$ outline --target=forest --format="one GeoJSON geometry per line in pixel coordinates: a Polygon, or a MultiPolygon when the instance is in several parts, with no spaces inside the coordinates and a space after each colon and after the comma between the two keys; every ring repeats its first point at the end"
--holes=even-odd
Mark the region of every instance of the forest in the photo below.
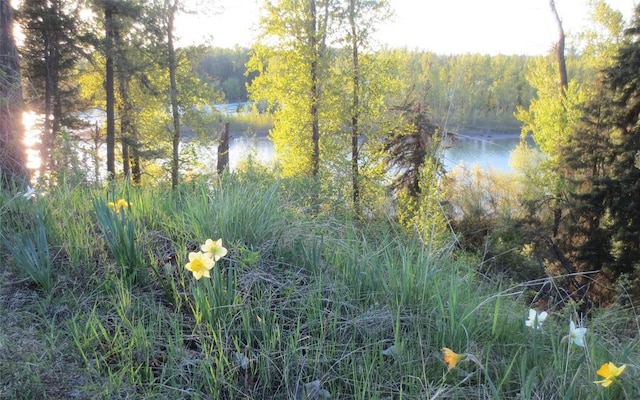
{"type": "Polygon", "coordinates": [[[0,0],[0,371],[0,398],[328,399],[503,399],[640,398],[640,328],[637,307],[640,301],[640,6],[630,22],[603,0],[587,0],[591,23],[584,31],[566,33],[554,0],[548,3],[559,37],[546,55],[442,54],[376,45],[371,33],[394,11],[390,0],[263,0],[258,39],[251,47],[220,48],[212,44],[179,46],[176,18],[183,13],[214,13],[213,3],[182,0],[23,0],[17,5],[0,0]],[[511,156],[512,173],[470,167],[448,171],[443,164],[442,151],[464,136],[521,132],[521,143],[511,156]],[[274,147],[275,160],[265,165],[249,153],[236,170],[229,167],[230,137],[267,135],[274,147]],[[211,165],[202,148],[217,145],[216,165],[211,165]]]}

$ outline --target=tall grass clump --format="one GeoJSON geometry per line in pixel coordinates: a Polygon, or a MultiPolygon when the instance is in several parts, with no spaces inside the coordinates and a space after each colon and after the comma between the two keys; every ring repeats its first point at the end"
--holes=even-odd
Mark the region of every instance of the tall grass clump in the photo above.
{"type": "Polygon", "coordinates": [[[188,393],[188,378],[193,360],[185,347],[184,318],[180,313],[173,314],[159,303],[147,297],[134,294],[123,280],[110,277],[110,284],[113,288],[108,295],[104,293],[99,294],[93,299],[94,303],[83,306],[85,312],[76,314],[70,319],[67,325],[73,342],[88,372],[89,380],[88,385],[92,388],[93,398],[115,398],[119,397],[140,398],[158,397],[173,398],[180,398],[179,392],[188,393]],[[159,389],[156,385],[164,385],[166,389],[159,389]]]}
{"type": "Polygon", "coordinates": [[[195,240],[199,241],[212,237],[223,237],[227,243],[242,243],[253,247],[268,246],[282,234],[284,230],[291,227],[294,220],[290,218],[290,210],[279,190],[280,186],[278,182],[274,182],[267,184],[250,181],[241,181],[232,176],[226,176],[209,184],[202,182],[197,184],[192,192],[184,194],[179,200],[183,212],[171,216],[176,226],[183,230],[195,240]]]}
{"type": "Polygon", "coordinates": [[[50,293],[54,286],[52,259],[49,249],[49,243],[47,239],[43,217],[41,214],[37,214],[33,221],[33,225],[22,232],[18,233],[16,238],[12,239],[8,238],[2,235],[3,242],[9,251],[21,273],[27,275],[31,280],[42,288],[46,293],[50,293]]]}
{"type": "Polygon", "coordinates": [[[106,203],[100,199],[94,199],[93,204],[95,212],[106,242],[111,254],[121,268],[122,278],[131,285],[138,283],[144,278],[144,263],[135,243],[137,235],[135,222],[131,216],[131,212],[128,201],[121,199],[114,202],[106,203]]]}
{"type": "Polygon", "coordinates": [[[43,203],[47,233],[51,243],[55,244],[60,259],[66,262],[58,267],[64,267],[64,271],[68,273],[81,273],[80,265],[90,264],[100,255],[96,243],[102,243],[102,240],[97,240],[98,227],[93,206],[93,199],[102,188],[82,184],[74,186],[52,186],[46,189],[46,194],[39,200],[43,203]]]}

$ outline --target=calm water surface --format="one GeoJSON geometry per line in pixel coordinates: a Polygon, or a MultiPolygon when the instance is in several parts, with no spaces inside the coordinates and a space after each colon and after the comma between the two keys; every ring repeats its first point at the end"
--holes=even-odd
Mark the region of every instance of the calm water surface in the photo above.
{"type": "MultiPolygon", "coordinates": [[[[468,136],[460,138],[454,141],[451,147],[445,150],[443,157],[445,168],[449,170],[459,167],[471,168],[476,165],[485,170],[491,169],[502,172],[511,172],[512,170],[509,164],[510,155],[520,141],[519,136],[515,134],[502,134],[479,136],[468,136]]],[[[264,137],[251,138],[245,137],[236,137],[230,143],[230,168],[234,171],[240,161],[250,154],[263,163],[269,163],[274,157],[273,143],[264,137]]]]}
{"type": "MultiPolygon", "coordinates": [[[[444,156],[444,163],[447,170],[450,170],[456,167],[471,167],[477,165],[482,169],[487,170],[493,170],[501,172],[511,172],[513,171],[510,165],[510,157],[511,153],[517,146],[520,141],[519,133],[513,134],[500,134],[480,136],[474,136],[464,137],[455,141],[452,146],[445,151],[444,156]]],[[[528,144],[533,145],[533,141],[527,137],[528,144]]]]}
{"type": "MultiPolygon", "coordinates": [[[[446,170],[451,170],[457,167],[471,168],[476,165],[485,170],[491,169],[502,172],[511,172],[512,170],[509,164],[511,152],[515,149],[519,141],[519,134],[517,132],[505,134],[459,135],[450,147],[444,151],[443,159],[446,170]]],[[[237,135],[232,135],[229,152],[229,161],[231,170],[236,170],[240,162],[251,155],[264,164],[268,164],[274,159],[274,152],[273,143],[265,136],[249,137],[237,135]]],[[[38,114],[28,112],[25,116],[25,123],[29,137],[25,138],[25,144],[33,146],[39,133],[37,126],[38,114]]],[[[203,146],[198,149],[199,156],[206,166],[210,166],[211,172],[215,171],[217,155],[217,144],[209,146],[203,146]]],[[[100,110],[91,110],[87,114],[80,117],[92,123],[99,122],[103,117],[100,110]]],[[[33,152],[30,168],[37,168],[39,159],[37,151],[27,149],[33,152]]],[[[239,105],[233,104],[231,112],[239,105]]],[[[92,164],[90,159],[86,165],[92,164]]]]}

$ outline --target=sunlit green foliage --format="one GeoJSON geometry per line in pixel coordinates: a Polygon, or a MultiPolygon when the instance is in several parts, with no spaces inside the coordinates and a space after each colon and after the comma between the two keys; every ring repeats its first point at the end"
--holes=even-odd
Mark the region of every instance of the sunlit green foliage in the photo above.
{"type": "MultiPolygon", "coordinates": [[[[131,82],[128,93],[129,99],[136,111],[132,122],[140,134],[135,138],[123,137],[119,129],[117,138],[135,148],[141,157],[141,167],[145,173],[143,179],[148,178],[150,172],[153,180],[161,177],[147,168],[154,169],[158,158],[166,159],[170,158],[171,148],[171,138],[166,128],[172,124],[168,104],[169,99],[161,90],[169,84],[169,76],[167,70],[159,70],[153,73],[143,73],[131,82]]],[[[177,81],[182,89],[179,96],[179,103],[185,110],[183,117],[185,122],[196,139],[210,142],[219,129],[219,116],[210,105],[220,101],[222,97],[220,92],[216,92],[211,85],[201,81],[194,73],[195,66],[190,60],[197,61],[196,55],[198,48],[180,51],[181,59],[177,71],[177,81]]],[[[83,64],[79,80],[81,85],[83,98],[92,107],[103,110],[105,102],[103,83],[104,58],[96,54],[91,64],[83,64]]],[[[144,63],[154,63],[152,58],[137,61],[144,63]]],[[[116,104],[122,101],[120,96],[116,93],[116,104]]],[[[103,161],[96,155],[98,162],[103,161]]],[[[160,167],[169,167],[163,163],[160,167]]],[[[98,139],[102,136],[99,130],[98,139]]],[[[121,151],[117,155],[122,156],[121,151]]]]}
{"type": "Polygon", "coordinates": [[[411,58],[407,85],[416,84],[425,95],[425,102],[431,106],[437,123],[442,126],[455,131],[474,130],[517,130],[519,125],[512,115],[516,107],[526,105],[533,96],[532,88],[525,80],[525,65],[532,59],[537,57],[469,54],[459,55],[439,55],[431,53],[413,53],[409,54],[411,58]]]}
{"type": "Polygon", "coordinates": [[[308,0],[302,2],[283,0],[275,2],[265,1],[265,17],[261,20],[262,38],[254,47],[254,52],[247,65],[249,71],[258,71],[259,75],[253,81],[249,89],[251,99],[256,102],[265,101],[274,111],[274,128],[270,133],[278,161],[281,165],[284,176],[307,174],[315,176],[319,171],[321,154],[329,154],[334,146],[342,147],[325,134],[319,132],[334,132],[336,122],[331,116],[335,111],[329,96],[336,91],[331,89],[332,81],[329,71],[331,60],[328,48],[336,3],[334,0],[308,0]]]}
{"type": "Polygon", "coordinates": [[[573,43],[576,48],[585,47],[581,54],[570,54],[566,56],[569,79],[567,88],[562,88],[559,82],[557,62],[550,56],[545,59],[537,59],[530,64],[527,78],[532,87],[537,91],[536,97],[532,100],[528,108],[518,107],[517,117],[522,123],[523,136],[531,132],[535,141],[543,152],[549,156],[552,163],[559,163],[559,148],[566,145],[569,136],[582,116],[580,108],[593,94],[593,85],[597,80],[598,70],[611,64],[612,57],[622,40],[622,18],[620,12],[615,12],[602,1],[594,1],[592,7],[592,18],[595,24],[593,30],[584,32],[573,43]]]}

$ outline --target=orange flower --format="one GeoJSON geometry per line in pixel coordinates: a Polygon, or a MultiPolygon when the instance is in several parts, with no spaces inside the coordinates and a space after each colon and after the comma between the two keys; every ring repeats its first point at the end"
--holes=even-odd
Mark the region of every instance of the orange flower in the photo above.
{"type": "Polygon", "coordinates": [[[441,349],[442,352],[444,357],[444,361],[447,365],[449,370],[453,369],[459,361],[463,360],[467,358],[467,354],[460,354],[456,353],[450,349],[445,347],[441,349]]]}

